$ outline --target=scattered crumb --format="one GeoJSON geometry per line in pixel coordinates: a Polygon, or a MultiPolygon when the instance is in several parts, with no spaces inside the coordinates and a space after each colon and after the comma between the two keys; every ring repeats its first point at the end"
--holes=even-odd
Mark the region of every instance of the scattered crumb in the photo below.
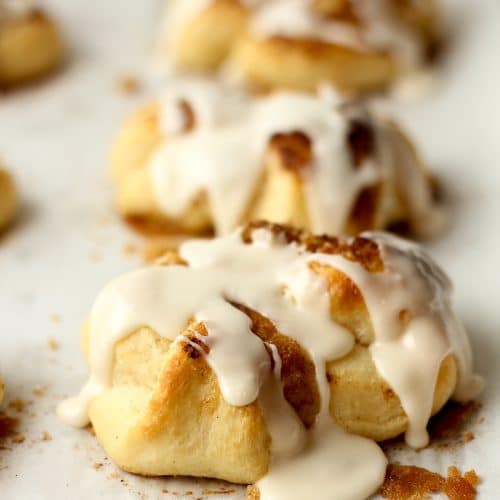
{"type": "Polygon", "coordinates": [[[104,464],[99,462],[94,462],[93,465],[92,465],[94,469],[98,470],[102,468],[104,464]]]}
{"type": "Polygon", "coordinates": [[[137,92],[140,87],[140,83],[137,77],[130,75],[124,75],[119,78],[119,89],[122,94],[127,95],[133,94],[137,92]]]}
{"type": "Polygon", "coordinates": [[[44,396],[46,391],[46,387],[44,387],[38,386],[34,388],[32,392],[36,397],[40,397],[44,396]]]}
{"type": "Polygon", "coordinates": [[[223,495],[235,493],[237,491],[233,488],[221,488],[215,490],[205,489],[202,491],[202,495],[207,495],[205,496],[214,495],[223,495]]]}
{"type": "Polygon", "coordinates": [[[8,407],[11,408],[20,413],[24,411],[26,404],[26,403],[22,398],[17,398],[9,402],[8,407]]]}
{"type": "Polygon", "coordinates": [[[59,344],[57,340],[53,338],[49,338],[47,341],[48,348],[53,351],[57,351],[59,348],[59,344]]]}
{"type": "Polygon", "coordinates": [[[52,437],[48,431],[43,431],[41,437],[41,441],[51,441],[52,439],[52,437]]]}
{"type": "Polygon", "coordinates": [[[92,424],[88,424],[84,429],[86,432],[92,436],[94,436],[96,435],[93,427],[92,424]]]}
{"type": "Polygon", "coordinates": [[[484,416],[480,416],[477,420],[478,421],[475,423],[480,424],[484,423],[485,419],[485,417],[484,416]]]}
{"type": "Polygon", "coordinates": [[[449,402],[439,413],[430,420],[429,427],[429,434],[432,442],[435,447],[449,449],[468,442],[472,440],[474,436],[470,430],[465,428],[471,421],[471,417],[481,408],[481,404],[477,402],[472,402],[465,404],[461,404],[454,402],[449,402]]]}
{"type": "Polygon", "coordinates": [[[19,444],[24,442],[26,438],[25,438],[24,434],[20,433],[17,433],[12,436],[11,441],[14,443],[19,444]]]}
{"type": "Polygon", "coordinates": [[[54,313],[50,315],[50,320],[55,323],[59,323],[61,322],[61,318],[58,314],[54,313]]]}
{"type": "Polygon", "coordinates": [[[472,431],[464,431],[462,434],[462,438],[465,443],[472,441],[475,437],[472,431]]]}
{"type": "Polygon", "coordinates": [[[476,487],[479,483],[479,479],[475,471],[466,472],[462,478],[458,469],[453,466],[448,468],[448,476],[444,477],[438,474],[419,467],[390,464],[387,469],[385,481],[381,488],[380,492],[383,497],[389,500],[405,500],[409,499],[422,500],[429,497],[430,494],[437,493],[444,493],[451,500],[472,500],[476,498],[476,487]]]}
{"type": "Polygon", "coordinates": [[[114,479],[116,479],[120,477],[118,473],[115,471],[116,472],[112,472],[109,476],[109,478],[114,479]]]}
{"type": "Polygon", "coordinates": [[[6,438],[12,436],[16,434],[16,430],[19,423],[19,419],[11,417],[4,413],[0,413],[0,443],[6,438]]]}
{"type": "Polygon", "coordinates": [[[129,244],[125,244],[123,248],[123,253],[126,255],[132,255],[136,253],[137,253],[137,247],[136,245],[132,243],[127,243],[129,244]]]}

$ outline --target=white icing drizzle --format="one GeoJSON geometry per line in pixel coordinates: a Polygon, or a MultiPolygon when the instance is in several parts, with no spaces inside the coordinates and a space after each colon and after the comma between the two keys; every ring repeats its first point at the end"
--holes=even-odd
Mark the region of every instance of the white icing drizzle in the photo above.
{"type": "Polygon", "coordinates": [[[311,0],[273,0],[262,5],[255,13],[250,22],[250,32],[254,35],[264,38],[270,38],[274,36],[280,36],[289,38],[310,39],[320,40],[365,50],[370,49],[363,41],[360,31],[354,25],[343,22],[327,19],[315,12],[311,4],[311,0]]]}
{"type": "Polygon", "coordinates": [[[372,127],[377,145],[374,155],[355,169],[347,141],[350,111],[345,111],[340,100],[331,87],[323,86],[317,96],[296,92],[283,92],[260,98],[252,98],[234,90],[209,81],[182,81],[167,90],[162,100],[160,116],[166,139],[152,157],[149,166],[155,200],[164,214],[171,217],[180,217],[201,192],[206,193],[217,233],[224,234],[234,230],[241,222],[262,177],[266,161],[266,150],[274,134],[301,131],[312,141],[313,163],[303,176],[304,190],[312,231],[340,234],[344,229],[354,203],[362,189],[384,179],[398,178],[415,218],[424,220],[423,228],[429,221],[437,218],[427,181],[415,162],[409,146],[383,122],[365,114],[364,119],[372,127]],[[189,103],[195,118],[196,128],[188,134],[174,136],[185,128],[185,112],[180,105],[184,101],[189,103]]]}
{"type": "Polygon", "coordinates": [[[62,419],[75,426],[86,425],[91,401],[110,388],[114,348],[117,342],[141,327],[148,326],[161,336],[176,342],[187,342],[200,351],[216,375],[223,396],[229,404],[242,406],[258,400],[272,440],[269,473],[257,483],[263,500],[315,498],[319,500],[364,498],[375,492],[385,476],[386,458],[375,442],[344,432],[329,416],[330,391],[326,376],[326,363],[348,354],[354,345],[354,335],[331,319],[330,300],[325,280],[311,270],[310,262],[318,262],[342,271],[356,284],[365,300],[375,335],[369,349],[378,371],[398,396],[410,420],[406,438],[411,446],[420,447],[427,443],[426,425],[430,415],[437,373],[444,357],[454,355],[459,366],[458,381],[455,396],[462,401],[475,397],[482,387],[482,380],[473,374],[471,352],[467,337],[450,306],[451,284],[441,269],[416,245],[382,233],[368,233],[363,236],[377,242],[385,271],[374,273],[340,255],[310,253],[296,244],[288,244],[279,236],[266,229],[253,230],[251,244],[243,244],[240,230],[228,236],[210,241],[194,240],[181,245],[180,255],[190,266],[154,267],[128,274],[110,283],[99,295],[91,312],[89,350],[90,378],[78,397],[61,403],[58,412],[62,419]],[[277,349],[268,344],[274,364],[274,371],[265,343],[252,333],[249,318],[232,303],[245,305],[268,318],[281,333],[295,339],[309,354],[314,363],[321,402],[320,412],[311,430],[306,430],[284,397],[280,378],[281,362],[277,349]],[[197,334],[195,328],[185,329],[192,318],[204,325],[207,335],[197,334]],[[196,342],[202,342],[209,347],[208,355],[196,342]],[[400,313],[407,310],[407,321],[400,321],[400,313]]]}

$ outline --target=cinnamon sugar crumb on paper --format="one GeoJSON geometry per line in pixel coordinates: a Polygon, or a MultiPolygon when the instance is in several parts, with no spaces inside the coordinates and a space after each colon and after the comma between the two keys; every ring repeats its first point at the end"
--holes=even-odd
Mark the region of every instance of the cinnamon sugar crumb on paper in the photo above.
{"type": "Polygon", "coordinates": [[[86,432],[92,436],[94,436],[96,435],[93,427],[91,424],[88,424],[84,429],[86,432]]]}
{"type": "Polygon", "coordinates": [[[50,315],[49,319],[54,323],[59,323],[61,322],[61,318],[58,314],[54,313],[50,315]]]}
{"type": "Polygon", "coordinates": [[[120,92],[125,95],[130,95],[139,91],[140,85],[138,78],[131,75],[124,75],[119,78],[118,84],[120,92]]]}
{"type": "Polygon", "coordinates": [[[132,243],[127,243],[129,244],[125,244],[123,248],[123,253],[126,255],[132,255],[137,253],[137,249],[138,250],[136,245],[132,243]]]}
{"type": "Polygon", "coordinates": [[[11,441],[14,443],[19,444],[24,442],[26,438],[25,438],[24,434],[20,433],[19,433],[12,435],[11,441]]]}
{"type": "Polygon", "coordinates": [[[8,403],[8,407],[20,413],[24,411],[26,404],[24,400],[20,398],[16,398],[8,403]]]}
{"type": "Polygon", "coordinates": [[[34,388],[32,392],[36,397],[40,397],[44,396],[46,391],[46,387],[38,386],[34,388]]]}
{"type": "Polygon", "coordinates": [[[3,440],[16,434],[16,430],[19,423],[19,419],[11,417],[4,413],[0,412],[0,445],[3,440]]]}
{"type": "Polygon", "coordinates": [[[45,431],[43,431],[41,437],[41,441],[51,441],[52,439],[52,437],[49,432],[45,431]]]}
{"type": "Polygon", "coordinates": [[[475,437],[472,431],[466,431],[462,433],[462,438],[465,443],[472,441],[475,437]]]}
{"type": "Polygon", "coordinates": [[[479,479],[475,471],[467,471],[463,477],[455,466],[449,467],[447,477],[444,477],[437,473],[429,471],[421,467],[390,464],[387,469],[385,481],[380,490],[381,495],[388,500],[423,500],[428,498],[432,494],[443,493],[451,500],[474,500],[476,497],[476,487],[479,483],[479,479]]]}
{"type": "Polygon", "coordinates": [[[52,351],[57,351],[59,348],[59,344],[57,340],[51,337],[47,341],[48,348],[52,351]]]}

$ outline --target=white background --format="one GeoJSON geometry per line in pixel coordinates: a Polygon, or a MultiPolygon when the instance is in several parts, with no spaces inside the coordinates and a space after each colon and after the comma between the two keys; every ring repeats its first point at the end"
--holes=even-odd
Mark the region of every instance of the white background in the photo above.
{"type": "MultiPolygon", "coordinates": [[[[0,155],[18,179],[23,205],[19,225],[0,242],[0,370],[7,380],[7,400],[19,397],[35,402],[22,416],[21,429],[28,439],[10,451],[0,451],[0,495],[3,500],[18,499],[170,498],[161,488],[179,492],[213,489],[218,483],[141,479],[116,471],[90,435],[62,425],[52,411],[62,396],[77,392],[87,373],[78,345],[78,330],[98,290],[113,276],[139,265],[139,258],[123,253],[124,244],[138,240],[114,215],[106,171],[108,147],[121,122],[139,103],[147,101],[148,89],[135,96],[123,96],[116,90],[122,74],[145,75],[160,11],[158,2],[138,0],[109,0],[98,2],[79,0],[53,0],[42,2],[60,19],[70,51],[67,68],[54,78],[36,86],[0,96],[0,155]],[[47,348],[47,338],[56,338],[62,347],[54,353],[47,348]],[[32,390],[38,385],[48,387],[44,398],[33,397],[32,390]],[[41,431],[49,431],[52,441],[40,442],[41,431]],[[105,464],[98,470],[91,466],[96,462],[105,464]],[[60,315],[60,322],[53,321],[52,314],[60,315]]],[[[426,159],[443,179],[450,197],[451,220],[449,232],[427,246],[452,277],[456,286],[456,307],[469,329],[479,370],[488,382],[483,399],[485,422],[475,429],[476,439],[454,452],[404,452],[404,462],[423,463],[441,472],[453,463],[464,469],[475,468],[483,479],[479,498],[497,499],[500,486],[499,429],[500,403],[497,385],[500,378],[500,223],[500,2],[496,0],[449,0],[445,3],[453,41],[441,70],[441,82],[432,95],[419,102],[395,104],[395,114],[414,136],[426,159]]]]}

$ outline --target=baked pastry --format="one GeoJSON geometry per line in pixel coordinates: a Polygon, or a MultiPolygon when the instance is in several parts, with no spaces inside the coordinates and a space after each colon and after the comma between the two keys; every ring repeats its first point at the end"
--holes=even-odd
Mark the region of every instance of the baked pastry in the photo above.
{"type": "Polygon", "coordinates": [[[47,74],[59,66],[62,60],[63,50],[61,38],[54,21],[41,10],[32,7],[30,2],[19,0],[0,0],[0,87],[10,87],[36,79],[47,74]]]}
{"type": "Polygon", "coordinates": [[[2,403],[4,395],[5,389],[4,381],[3,380],[1,376],[0,377],[0,404],[2,403]]]}
{"type": "Polygon", "coordinates": [[[256,98],[242,92],[207,81],[183,81],[170,86],[161,100],[145,107],[131,117],[120,132],[112,149],[111,170],[119,212],[130,222],[165,233],[222,234],[249,220],[263,219],[279,223],[287,223],[331,234],[356,234],[362,230],[383,228],[402,223],[414,234],[424,236],[434,234],[442,226],[443,216],[434,199],[434,184],[409,140],[394,122],[379,118],[360,103],[343,103],[330,87],[321,86],[318,95],[295,92],[282,92],[256,98]]]}
{"type": "Polygon", "coordinates": [[[15,215],[17,207],[17,195],[14,182],[10,174],[5,170],[0,167],[0,232],[11,222],[15,215]]]}
{"type": "Polygon", "coordinates": [[[288,88],[314,90],[319,83],[329,82],[341,90],[360,93],[387,88],[403,74],[414,71],[428,62],[430,54],[435,51],[439,33],[436,0],[411,1],[407,0],[269,0],[264,1],[244,0],[211,0],[186,2],[178,0],[171,2],[166,17],[163,56],[173,68],[185,71],[209,71],[219,68],[224,61],[230,60],[228,73],[240,81],[263,88],[288,88]]]}
{"type": "Polygon", "coordinates": [[[451,397],[464,401],[476,396],[482,381],[473,374],[470,348],[466,334],[451,308],[450,281],[420,246],[384,233],[367,233],[354,239],[317,236],[288,227],[256,222],[228,236],[212,240],[193,240],[182,245],[178,253],[167,254],[159,265],[128,274],[111,282],[98,296],[81,340],[90,365],[90,378],[78,397],[63,402],[57,411],[64,420],[77,427],[92,422],[97,438],[109,455],[124,470],[145,475],[181,475],[213,477],[237,483],[254,484],[250,498],[331,499],[335,487],[335,498],[365,498],[375,492],[384,478],[386,458],[376,443],[405,432],[408,444],[420,448],[428,443],[427,421],[451,397]]]}

